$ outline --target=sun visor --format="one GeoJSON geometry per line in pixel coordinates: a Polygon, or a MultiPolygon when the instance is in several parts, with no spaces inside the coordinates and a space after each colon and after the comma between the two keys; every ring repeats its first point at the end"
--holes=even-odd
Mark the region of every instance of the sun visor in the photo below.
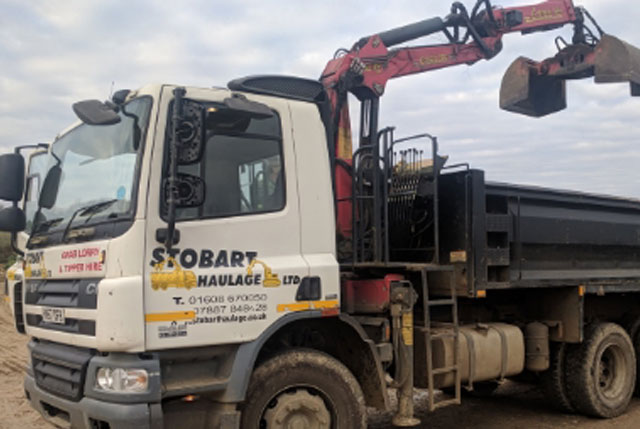
{"type": "Polygon", "coordinates": [[[595,48],[595,53],[594,74],[596,83],[610,83],[629,82],[631,87],[631,96],[640,96],[640,49],[625,42],[611,35],[604,34],[595,48]]]}
{"type": "Polygon", "coordinates": [[[500,92],[500,109],[535,117],[541,117],[567,108],[566,97],[566,85],[565,80],[549,76],[542,76],[538,74],[535,62],[525,57],[520,57],[513,62],[507,70],[502,80],[500,92]]]}

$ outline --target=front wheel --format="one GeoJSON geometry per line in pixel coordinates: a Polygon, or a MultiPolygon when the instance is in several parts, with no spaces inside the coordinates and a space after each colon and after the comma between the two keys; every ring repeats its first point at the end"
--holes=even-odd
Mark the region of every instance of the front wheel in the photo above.
{"type": "Polygon", "coordinates": [[[620,326],[613,323],[595,323],[585,328],[585,337],[583,343],[574,346],[570,349],[565,361],[566,373],[567,393],[571,403],[577,410],[585,414],[605,418],[611,418],[621,415],[627,408],[633,394],[636,380],[636,365],[634,348],[628,333],[620,326]]]}
{"type": "Polygon", "coordinates": [[[353,374],[341,363],[327,354],[318,351],[305,349],[295,349],[278,354],[259,366],[252,375],[246,400],[242,410],[242,428],[257,429],[294,429],[298,428],[319,429],[366,428],[366,415],[362,391],[353,374]]]}

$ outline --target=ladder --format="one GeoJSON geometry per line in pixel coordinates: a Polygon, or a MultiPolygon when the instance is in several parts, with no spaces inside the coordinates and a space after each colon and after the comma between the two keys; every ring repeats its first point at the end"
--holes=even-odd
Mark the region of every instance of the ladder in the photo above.
{"type": "Polygon", "coordinates": [[[430,412],[443,407],[461,404],[461,377],[459,357],[459,331],[457,297],[456,298],[453,267],[441,266],[437,270],[450,272],[449,279],[449,296],[437,299],[429,299],[428,272],[434,268],[425,268],[421,269],[423,309],[423,326],[421,326],[425,336],[429,401],[428,405],[430,412]],[[454,344],[453,365],[436,368],[433,367],[433,342],[444,338],[453,338],[454,344]],[[455,384],[454,397],[435,401],[434,377],[441,374],[455,373],[455,384]],[[435,307],[449,307],[451,311],[451,322],[444,323],[438,322],[438,328],[443,328],[434,333],[431,318],[431,310],[435,307]]]}

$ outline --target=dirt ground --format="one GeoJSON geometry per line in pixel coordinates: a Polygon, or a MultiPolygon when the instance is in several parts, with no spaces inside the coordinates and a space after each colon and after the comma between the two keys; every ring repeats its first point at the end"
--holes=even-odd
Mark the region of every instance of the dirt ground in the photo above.
{"type": "MultiPolygon", "coordinates": [[[[429,414],[427,410],[427,393],[417,395],[417,416],[422,422],[419,429],[461,429],[465,428],[482,429],[567,429],[571,428],[590,429],[625,429],[640,428],[640,399],[634,399],[627,413],[619,418],[608,420],[596,419],[556,412],[548,405],[543,396],[535,386],[508,381],[489,397],[481,398],[464,396],[461,406],[451,406],[429,414]]],[[[369,429],[384,429],[392,427],[391,423],[392,415],[388,413],[379,413],[372,410],[369,417],[369,429]]]]}
{"type": "MultiPolygon", "coordinates": [[[[445,408],[432,414],[426,413],[427,397],[424,392],[416,392],[417,414],[422,421],[421,429],[440,429],[448,428],[503,429],[538,428],[624,429],[640,427],[640,399],[634,399],[629,410],[624,416],[611,420],[598,420],[575,415],[566,415],[555,412],[546,404],[542,395],[534,386],[509,382],[499,388],[492,396],[485,398],[463,398],[463,405],[445,408]]],[[[27,337],[17,333],[14,329],[8,305],[2,298],[0,309],[0,429],[39,429],[52,428],[29,405],[24,397],[22,384],[24,369],[27,359],[26,345],[27,337]]],[[[375,429],[391,428],[392,414],[372,411],[369,418],[370,428],[375,429]]]]}
{"type": "Polygon", "coordinates": [[[23,382],[24,370],[27,359],[26,336],[18,334],[15,330],[8,305],[2,295],[0,295],[1,302],[0,307],[0,429],[13,429],[32,428],[37,429],[52,428],[30,406],[24,396],[23,382]]]}

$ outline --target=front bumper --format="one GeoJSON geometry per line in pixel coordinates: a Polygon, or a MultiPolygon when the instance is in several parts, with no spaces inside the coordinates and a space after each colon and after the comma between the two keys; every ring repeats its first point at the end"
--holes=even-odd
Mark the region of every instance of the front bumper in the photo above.
{"type": "Polygon", "coordinates": [[[162,409],[161,404],[132,404],[110,403],[86,397],[77,402],[70,401],[51,394],[41,389],[37,386],[34,378],[29,373],[25,378],[24,385],[27,397],[33,407],[41,413],[46,420],[55,425],[62,428],[93,429],[105,427],[112,429],[163,429],[162,409]]]}
{"type": "Polygon", "coordinates": [[[48,422],[64,428],[91,429],[158,429],[183,428],[202,429],[212,427],[223,429],[240,429],[240,413],[236,409],[236,401],[215,401],[214,396],[226,393],[231,364],[234,360],[237,347],[232,345],[194,349],[175,350],[141,355],[137,354],[118,353],[100,354],[94,350],[46,341],[32,340],[29,344],[31,362],[28,367],[24,385],[27,398],[48,422]],[[114,368],[134,368],[147,370],[148,376],[148,391],[137,393],[112,393],[96,388],[96,375],[99,367],[114,368]],[[198,400],[183,401],[183,397],[193,394],[198,400]],[[165,373],[161,382],[161,372],[165,373]]]}

